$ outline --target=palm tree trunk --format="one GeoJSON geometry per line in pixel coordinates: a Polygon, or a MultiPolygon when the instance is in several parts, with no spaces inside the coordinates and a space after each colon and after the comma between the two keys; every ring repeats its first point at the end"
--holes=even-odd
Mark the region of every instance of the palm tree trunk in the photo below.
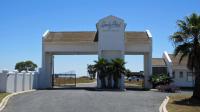
{"type": "Polygon", "coordinates": [[[194,87],[193,94],[192,98],[195,99],[196,99],[200,100],[200,77],[198,73],[200,72],[195,72],[195,83],[194,87]]]}
{"type": "MultiPolygon", "coordinates": [[[[193,98],[200,100],[200,73],[199,75],[200,71],[200,67],[196,65],[195,68],[195,83],[193,93],[192,99],[193,98]]],[[[199,56],[198,54],[199,54],[197,49],[198,47],[198,36],[195,36],[194,41],[194,55],[196,56],[194,61],[197,62],[198,62],[199,58],[198,60],[199,56]]]]}
{"type": "Polygon", "coordinates": [[[108,77],[108,88],[112,88],[112,76],[110,74],[108,77]]]}
{"type": "MultiPolygon", "coordinates": [[[[197,65],[196,64],[194,68],[195,74],[195,83],[193,93],[192,98],[200,100],[200,75],[199,77],[200,73],[199,75],[200,71],[200,67],[197,65]]],[[[195,58],[194,61],[197,62],[198,62],[198,58],[196,57],[199,57],[197,47],[198,49],[198,35],[195,35],[197,36],[193,36],[195,37],[194,40],[194,49],[193,47],[194,51],[195,58]]]]}
{"type": "Polygon", "coordinates": [[[106,83],[105,78],[104,76],[101,80],[101,85],[103,89],[106,88],[106,83]]]}
{"type": "Polygon", "coordinates": [[[114,79],[114,88],[117,89],[118,87],[118,82],[119,84],[118,79],[116,76],[114,79]]]}

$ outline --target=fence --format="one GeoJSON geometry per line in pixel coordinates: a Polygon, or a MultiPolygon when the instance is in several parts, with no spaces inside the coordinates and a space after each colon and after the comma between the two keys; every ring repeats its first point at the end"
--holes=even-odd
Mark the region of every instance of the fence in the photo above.
{"type": "Polygon", "coordinates": [[[69,86],[67,87],[74,86],[72,87],[76,86],[76,74],[55,74],[53,75],[52,76],[52,80],[53,78],[52,84],[53,88],[54,86],[57,87],[65,87],[69,86]]]}
{"type": "Polygon", "coordinates": [[[0,72],[0,92],[8,92],[10,93],[24,91],[34,89],[38,88],[37,87],[37,83],[38,73],[36,72],[27,72],[23,71],[20,73],[16,71],[12,72],[6,71],[8,70],[4,70],[0,72]]]}

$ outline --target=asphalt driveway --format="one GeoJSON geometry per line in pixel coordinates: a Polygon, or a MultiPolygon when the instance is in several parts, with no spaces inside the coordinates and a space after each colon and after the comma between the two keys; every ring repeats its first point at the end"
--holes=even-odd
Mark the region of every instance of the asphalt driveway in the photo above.
{"type": "Polygon", "coordinates": [[[161,103],[167,94],[165,93],[156,92],[150,91],[128,91],[124,92],[114,91],[98,91],[90,90],[78,89],[74,90],[72,89],[68,89],[66,90],[41,90],[29,93],[27,93],[15,96],[10,99],[7,106],[6,107],[3,111],[4,112],[158,112],[159,107],[161,103]]]}

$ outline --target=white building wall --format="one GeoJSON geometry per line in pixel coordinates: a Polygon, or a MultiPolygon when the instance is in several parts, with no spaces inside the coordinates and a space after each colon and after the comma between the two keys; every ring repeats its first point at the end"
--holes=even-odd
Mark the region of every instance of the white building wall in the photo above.
{"type": "Polygon", "coordinates": [[[6,92],[10,93],[24,91],[33,89],[37,89],[37,80],[36,82],[38,75],[38,73],[36,72],[30,72],[28,73],[24,72],[20,73],[16,72],[3,72],[5,73],[0,73],[0,92],[6,92]]]}
{"type": "Polygon", "coordinates": [[[119,29],[115,31],[111,31],[107,30],[109,31],[103,30],[101,31],[100,29],[99,34],[99,40],[98,42],[99,50],[120,50],[124,51],[125,48],[124,43],[125,45],[124,40],[124,30],[120,31],[122,30],[119,29]]]}
{"type": "Polygon", "coordinates": [[[193,87],[194,83],[194,81],[192,80],[188,80],[188,73],[189,71],[188,70],[178,69],[174,69],[174,84],[180,87],[193,87]],[[183,77],[180,77],[180,72],[183,72],[183,77]]]}
{"type": "Polygon", "coordinates": [[[7,90],[6,89],[7,83],[6,84],[7,75],[4,75],[8,73],[8,71],[2,70],[4,71],[0,71],[0,92],[3,91],[3,92],[7,90]]]}
{"type": "Polygon", "coordinates": [[[151,44],[147,43],[145,43],[141,42],[141,43],[127,42],[125,45],[125,50],[126,54],[141,54],[148,53],[152,51],[152,47],[151,44]]]}
{"type": "Polygon", "coordinates": [[[16,86],[17,82],[16,81],[16,77],[15,79],[16,75],[14,74],[7,74],[10,76],[7,77],[6,84],[7,84],[6,89],[4,92],[6,91],[7,92],[11,93],[15,91],[16,91],[16,86]]]}
{"type": "Polygon", "coordinates": [[[124,44],[125,46],[125,29],[126,25],[123,20],[114,16],[109,16],[107,17],[102,19],[97,23],[98,37],[98,51],[107,50],[117,50],[124,51],[125,47],[124,44]]]}
{"type": "Polygon", "coordinates": [[[177,66],[173,65],[173,63],[167,52],[165,51],[163,54],[163,58],[165,61],[167,65],[167,70],[171,77],[173,77],[174,82],[173,82],[176,86],[183,87],[193,87],[194,83],[194,81],[188,81],[188,72],[192,72],[189,70],[188,70],[186,66],[177,66]],[[183,77],[180,77],[180,72],[183,72],[183,77]],[[174,73],[174,78],[173,75],[173,71],[174,73]]]}
{"type": "Polygon", "coordinates": [[[17,84],[16,89],[16,91],[23,91],[23,85],[24,87],[23,82],[24,84],[23,80],[24,82],[23,77],[24,79],[23,75],[24,77],[23,73],[17,73],[19,74],[15,76],[17,76],[16,81],[17,79],[16,83],[17,81],[16,86],[17,84]]]}
{"type": "Polygon", "coordinates": [[[53,43],[47,43],[47,41],[44,45],[44,47],[43,51],[46,52],[52,52],[57,54],[61,53],[72,54],[77,54],[85,52],[83,53],[88,54],[86,53],[90,54],[97,54],[97,50],[98,48],[97,43],[93,42],[82,42],[66,43],[59,43],[61,42],[53,43]]]}

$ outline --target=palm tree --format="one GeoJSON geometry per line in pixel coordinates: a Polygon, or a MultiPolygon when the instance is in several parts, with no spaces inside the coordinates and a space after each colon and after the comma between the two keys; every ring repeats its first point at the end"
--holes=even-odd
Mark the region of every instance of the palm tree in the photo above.
{"type": "Polygon", "coordinates": [[[126,71],[125,67],[125,63],[124,60],[120,58],[117,58],[112,60],[112,64],[110,65],[112,65],[112,69],[114,82],[114,88],[119,88],[118,85],[119,84],[118,80],[121,79],[121,75],[124,74],[125,74],[125,69],[126,71]]]}
{"type": "Polygon", "coordinates": [[[194,72],[195,76],[195,83],[194,87],[193,94],[192,98],[195,98],[200,100],[200,74],[199,76],[200,70],[200,15],[194,13],[189,16],[185,17],[185,19],[183,20],[178,20],[177,23],[179,30],[173,34],[170,38],[171,38],[175,45],[175,49],[174,54],[176,57],[178,54],[182,54],[181,55],[179,62],[181,62],[184,57],[187,57],[188,59],[187,65],[188,69],[189,69],[194,72]]]}
{"type": "Polygon", "coordinates": [[[93,61],[95,62],[95,65],[94,65],[96,69],[98,76],[101,82],[101,86],[102,88],[106,88],[106,83],[105,79],[107,71],[106,68],[108,62],[106,62],[108,61],[103,58],[101,58],[97,61],[93,61]]]}
{"type": "Polygon", "coordinates": [[[108,85],[107,84],[108,88],[112,88],[112,79],[113,75],[112,68],[112,63],[109,63],[108,61],[106,68],[106,74],[108,85]]]}

